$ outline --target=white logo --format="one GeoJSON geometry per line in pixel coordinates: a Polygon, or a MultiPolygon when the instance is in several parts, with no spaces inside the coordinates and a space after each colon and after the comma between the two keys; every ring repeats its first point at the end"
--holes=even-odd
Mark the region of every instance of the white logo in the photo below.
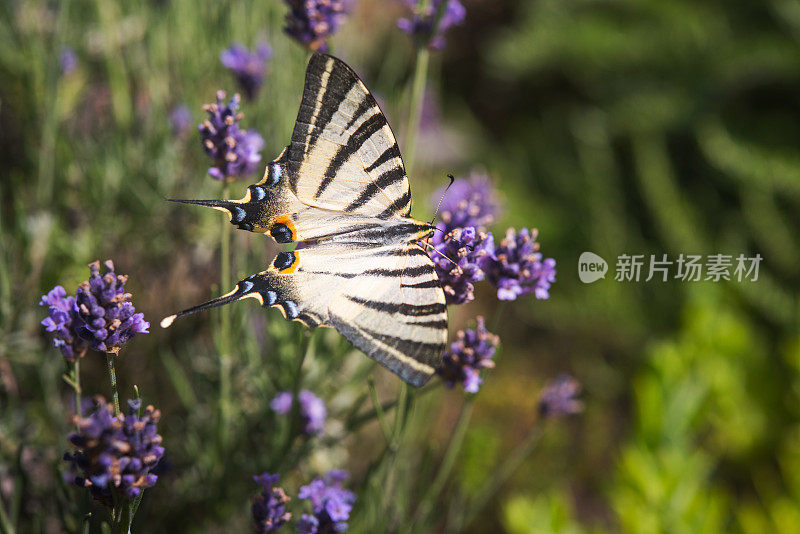
{"type": "Polygon", "coordinates": [[[608,264],[603,258],[591,252],[586,251],[581,254],[578,261],[578,272],[580,280],[584,283],[592,283],[603,277],[604,279],[608,269],[608,264]]]}

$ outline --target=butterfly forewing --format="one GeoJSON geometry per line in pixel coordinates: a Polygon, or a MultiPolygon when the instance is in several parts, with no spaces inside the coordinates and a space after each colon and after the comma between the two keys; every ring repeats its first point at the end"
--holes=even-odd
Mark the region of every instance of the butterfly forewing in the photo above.
{"type": "Polygon", "coordinates": [[[288,166],[291,186],[300,201],[313,206],[380,217],[395,215],[408,216],[411,206],[409,185],[396,140],[385,117],[364,84],[346,64],[330,56],[316,53],[309,62],[301,104],[288,153],[288,166]]]}

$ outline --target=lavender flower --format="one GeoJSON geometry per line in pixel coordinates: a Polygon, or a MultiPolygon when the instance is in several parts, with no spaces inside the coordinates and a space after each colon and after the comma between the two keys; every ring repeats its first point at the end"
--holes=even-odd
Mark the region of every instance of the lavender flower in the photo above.
{"type": "Polygon", "coordinates": [[[479,173],[472,173],[469,179],[456,179],[446,193],[443,187],[431,197],[434,204],[442,199],[439,211],[440,221],[436,226],[445,234],[457,228],[474,227],[481,231],[486,231],[487,227],[492,224],[498,214],[499,206],[495,189],[487,175],[479,173]]]}
{"type": "Polygon", "coordinates": [[[254,521],[254,534],[263,534],[278,531],[291,519],[291,513],[287,512],[285,506],[290,499],[281,487],[275,487],[281,475],[264,473],[253,477],[255,481],[263,486],[262,492],[253,497],[251,509],[254,521]]]}
{"type": "Polygon", "coordinates": [[[484,318],[479,315],[476,320],[477,324],[475,329],[462,330],[458,332],[456,342],[452,343],[449,350],[445,352],[442,366],[437,371],[442,377],[447,387],[451,388],[457,383],[461,383],[467,393],[478,393],[481,383],[480,370],[494,367],[493,357],[500,338],[486,330],[484,318]]]}
{"type": "Polygon", "coordinates": [[[434,264],[448,304],[460,304],[474,300],[474,284],[484,279],[483,265],[491,256],[493,251],[491,247],[492,243],[491,235],[476,231],[474,227],[456,228],[445,235],[436,232],[431,238],[430,242],[433,247],[429,252],[434,264]]]}
{"type": "Polygon", "coordinates": [[[223,65],[232,71],[248,99],[253,99],[259,91],[262,85],[268,60],[272,57],[272,50],[266,43],[260,42],[252,53],[243,45],[236,43],[221,53],[220,58],[223,65]]]}
{"type": "Polygon", "coordinates": [[[402,0],[412,12],[410,18],[402,18],[398,20],[398,27],[412,37],[421,46],[426,46],[436,50],[442,49],[447,44],[443,34],[453,26],[462,24],[466,16],[466,8],[457,0],[431,0],[426,4],[418,0],[402,0]]]}
{"type": "Polygon", "coordinates": [[[217,91],[217,103],[205,105],[204,109],[210,117],[198,126],[206,153],[215,161],[207,172],[211,177],[218,180],[231,180],[235,177],[249,174],[254,171],[261,160],[260,152],[264,146],[264,140],[258,133],[240,129],[238,124],[243,115],[237,112],[240,100],[239,95],[234,95],[227,105],[223,104],[226,97],[225,91],[217,91]]]}
{"type": "Polygon", "coordinates": [[[61,47],[59,54],[59,65],[62,75],[68,75],[76,69],[78,64],[78,57],[74,50],[68,46],[61,47]]]}
{"type": "Polygon", "coordinates": [[[566,374],[562,374],[552,381],[544,388],[540,394],[538,409],[541,416],[547,418],[554,418],[567,415],[579,413],[583,410],[583,403],[575,398],[581,392],[581,387],[578,381],[571,376],[566,374]]]}
{"type": "Polygon", "coordinates": [[[556,278],[555,260],[551,258],[542,260],[542,254],[538,252],[540,246],[536,241],[537,231],[524,228],[517,233],[514,229],[510,228],[490,259],[486,264],[485,268],[488,280],[497,288],[497,297],[501,300],[515,300],[518,296],[533,293],[539,299],[549,299],[549,288],[556,278]]]}
{"type": "Polygon", "coordinates": [[[170,114],[170,124],[174,135],[179,136],[183,136],[190,128],[192,121],[192,114],[188,107],[184,104],[179,104],[173,108],[170,114]]]}
{"type": "Polygon", "coordinates": [[[314,479],[311,484],[301,487],[297,497],[301,499],[310,499],[312,506],[313,514],[303,514],[297,526],[298,533],[307,534],[324,534],[347,531],[347,521],[356,498],[355,494],[343,488],[343,482],[349,478],[348,472],[341,470],[331,470],[323,477],[314,479]]]}
{"type": "MultiPolygon", "coordinates": [[[[323,400],[318,397],[308,390],[301,390],[298,394],[300,405],[300,415],[303,426],[303,430],[306,435],[313,436],[320,435],[324,432],[325,422],[327,411],[323,400]]],[[[270,404],[271,409],[278,414],[286,415],[290,412],[293,402],[293,393],[286,391],[275,396],[270,404]]]]}
{"type": "Polygon", "coordinates": [[[59,348],[64,358],[69,361],[82,357],[87,351],[88,343],[79,337],[77,330],[83,323],[79,316],[75,303],[75,298],[71,296],[66,296],[66,291],[62,286],[58,285],[40,299],[39,305],[48,307],[48,317],[41,321],[46,330],[52,333],[54,346],[59,348]]]}
{"type": "Polygon", "coordinates": [[[327,39],[339,29],[350,9],[351,0],[285,0],[291,11],[287,12],[286,20],[285,33],[310,49],[324,52],[328,51],[327,39]]]}
{"type": "Polygon", "coordinates": [[[113,507],[115,494],[130,500],[137,497],[143,488],[152,487],[158,479],[151,471],[164,455],[161,436],[157,432],[156,425],[160,418],[160,411],[148,405],[142,415],[138,415],[141,405],[140,401],[129,400],[126,413],[113,416],[113,406],[100,397],[96,397],[94,408],[87,417],[74,416],[74,421],[79,431],[71,434],[69,440],[78,450],[65,454],[64,459],[71,463],[69,477],[75,485],[88,488],[93,497],[105,506],[113,507]]]}
{"type": "Polygon", "coordinates": [[[145,321],[142,313],[136,313],[133,305],[130,301],[131,294],[125,292],[124,286],[128,278],[127,275],[118,275],[114,273],[114,266],[112,260],[107,260],[104,264],[106,271],[104,275],[100,276],[100,262],[96,261],[89,265],[91,274],[90,279],[79,286],[76,298],[76,307],[83,323],[77,331],[82,338],[88,341],[92,349],[109,353],[117,353],[122,345],[138,333],[148,333],[149,323],[145,321]]]}

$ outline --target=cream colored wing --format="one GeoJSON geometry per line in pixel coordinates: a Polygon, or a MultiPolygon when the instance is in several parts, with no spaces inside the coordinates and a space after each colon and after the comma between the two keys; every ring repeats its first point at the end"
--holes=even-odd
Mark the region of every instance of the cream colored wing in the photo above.
{"type": "Polygon", "coordinates": [[[395,215],[407,216],[411,208],[411,197],[408,182],[398,146],[390,126],[373,97],[353,70],[339,59],[316,52],[309,61],[301,104],[287,154],[287,163],[290,185],[300,201],[312,206],[379,217],[395,215]]]}
{"type": "MultiPolygon", "coordinates": [[[[256,298],[265,306],[278,306],[286,318],[300,321],[309,326],[330,326],[335,328],[356,347],[416,387],[425,384],[440,364],[447,338],[447,310],[443,293],[432,262],[423,249],[415,244],[397,244],[377,246],[371,244],[334,242],[325,241],[298,251],[279,253],[268,269],[239,282],[235,290],[221,297],[177,314],[182,315],[247,298],[256,298]]],[[[162,321],[162,326],[169,326],[176,315],[162,321]]]]}

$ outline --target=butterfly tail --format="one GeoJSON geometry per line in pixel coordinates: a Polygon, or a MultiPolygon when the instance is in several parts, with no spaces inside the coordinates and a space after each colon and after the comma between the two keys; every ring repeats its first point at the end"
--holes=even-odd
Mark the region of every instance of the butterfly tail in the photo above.
{"type": "Polygon", "coordinates": [[[243,280],[238,283],[235,289],[228,293],[219,297],[169,316],[161,320],[160,325],[163,328],[168,328],[177,318],[197,312],[221,306],[252,296],[257,293],[252,291],[253,287],[253,283],[247,280],[243,280]]]}

